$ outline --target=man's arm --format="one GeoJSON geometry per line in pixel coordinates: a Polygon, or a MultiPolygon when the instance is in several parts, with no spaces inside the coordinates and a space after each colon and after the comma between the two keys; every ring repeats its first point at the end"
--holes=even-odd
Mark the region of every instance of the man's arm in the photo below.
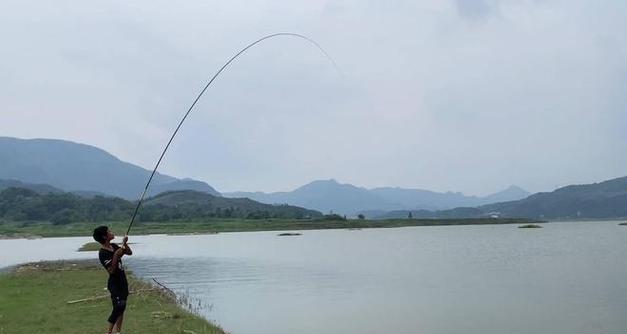
{"type": "Polygon", "coordinates": [[[123,256],[124,252],[125,252],[123,248],[118,248],[114,253],[110,264],[106,267],[107,271],[111,274],[115,273],[118,267],[119,259],[123,256]]]}
{"type": "Polygon", "coordinates": [[[126,235],[123,239],[123,246],[121,246],[125,249],[124,254],[127,255],[132,255],[133,253],[131,249],[128,245],[127,243],[128,241],[128,236],[126,235]]]}

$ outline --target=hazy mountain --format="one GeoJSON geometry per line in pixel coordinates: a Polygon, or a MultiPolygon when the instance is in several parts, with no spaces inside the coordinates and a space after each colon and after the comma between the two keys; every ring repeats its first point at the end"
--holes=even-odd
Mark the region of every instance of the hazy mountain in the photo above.
{"type": "Polygon", "coordinates": [[[384,212],[378,211],[363,212],[368,218],[408,218],[410,211],[413,218],[471,218],[497,216],[501,217],[542,219],[609,218],[627,218],[627,176],[598,183],[582,185],[573,185],[560,188],[552,192],[537,193],[520,200],[489,204],[476,207],[461,207],[452,209],[432,211],[428,210],[397,210],[384,212]]]}
{"type": "Polygon", "coordinates": [[[47,184],[34,184],[22,182],[18,180],[10,180],[0,179],[0,192],[8,188],[18,188],[27,189],[39,194],[58,193],[62,193],[63,191],[57,188],[51,186],[47,184]]]}
{"type": "Polygon", "coordinates": [[[224,193],[223,195],[229,197],[246,197],[264,203],[287,203],[310,208],[325,212],[331,211],[342,214],[355,215],[360,212],[369,211],[377,211],[381,213],[392,210],[433,210],[446,209],[463,206],[477,206],[498,201],[522,199],[530,194],[518,187],[512,186],[505,190],[485,197],[467,196],[461,193],[440,193],[426,190],[385,187],[370,189],[363,188],[348,184],[341,184],[332,179],[315,181],[289,192],[264,193],[260,192],[244,192],[224,193]]]}
{"type": "Polygon", "coordinates": [[[487,204],[500,202],[513,201],[523,199],[532,194],[519,187],[513,185],[502,191],[480,198],[484,202],[481,204],[487,204]]]}
{"type": "Polygon", "coordinates": [[[452,192],[440,193],[427,190],[383,187],[370,190],[373,193],[377,194],[387,202],[397,204],[398,208],[413,209],[425,209],[430,210],[439,209],[443,209],[460,206],[474,205],[480,201],[479,197],[471,196],[467,196],[458,192],[452,192]]]}
{"type": "Polygon", "coordinates": [[[161,193],[171,191],[180,191],[189,190],[201,192],[210,194],[214,196],[222,196],[216,190],[204,182],[186,178],[184,179],[177,179],[176,181],[172,182],[157,184],[151,184],[148,192],[148,196],[154,196],[161,193]]]}
{"type": "Polygon", "coordinates": [[[365,207],[381,207],[392,209],[393,207],[388,206],[382,198],[366,189],[347,184],[341,184],[332,179],[314,181],[290,192],[284,192],[268,193],[256,192],[250,193],[246,192],[224,193],[223,195],[227,197],[246,197],[264,203],[272,204],[283,203],[305,207],[317,210],[326,213],[333,211],[334,213],[351,214],[365,207]]]}
{"type": "MultiPolygon", "coordinates": [[[[44,139],[33,139],[27,140],[0,136],[0,179],[12,179],[27,183],[46,184],[65,191],[89,194],[106,194],[121,197],[127,199],[136,199],[140,194],[150,174],[148,170],[121,160],[101,149],[92,146],[60,140],[44,139]]],[[[218,192],[206,183],[187,179],[180,179],[157,173],[148,192],[151,195],[166,191],[188,189],[206,192],[218,196],[218,192]]]]}
{"type": "Polygon", "coordinates": [[[537,193],[521,200],[486,205],[479,208],[484,212],[499,212],[502,216],[513,217],[546,218],[612,218],[627,217],[627,176],[602,182],[582,185],[572,185],[560,188],[552,192],[537,193]]]}
{"type": "MultiPolygon", "coordinates": [[[[10,188],[17,188],[30,190],[36,193],[41,194],[55,194],[66,193],[62,190],[47,184],[37,184],[27,183],[16,180],[8,180],[0,179],[0,191],[10,188]]],[[[96,196],[109,197],[113,196],[101,192],[93,191],[72,191],[68,193],[70,193],[81,197],[88,198],[92,198],[96,196]]]]}
{"type": "Polygon", "coordinates": [[[176,191],[170,192],[162,193],[145,201],[145,208],[153,211],[155,207],[170,208],[192,212],[205,212],[213,214],[218,214],[224,217],[257,218],[314,218],[323,216],[320,212],[295,206],[285,205],[273,205],[260,203],[247,198],[228,198],[215,196],[203,192],[191,191],[176,191]]]}
{"type": "MultiPolygon", "coordinates": [[[[47,184],[54,188],[77,194],[84,197],[103,196],[115,196],[127,199],[137,199],[151,171],[120,160],[105,151],[95,147],[61,140],[41,139],[28,140],[5,137],[0,137],[0,179],[10,179],[31,184],[47,184]]],[[[477,206],[498,201],[514,200],[526,197],[528,193],[517,187],[513,186],[499,193],[484,197],[468,196],[461,193],[440,193],[426,190],[395,188],[388,187],[368,189],[347,184],[341,184],[332,179],[315,181],[289,192],[265,193],[259,192],[249,193],[245,192],[227,193],[227,197],[246,197],[262,203],[271,204],[288,204],[318,210],[325,213],[332,212],[349,215],[366,210],[439,210],[463,206],[477,206]]],[[[188,179],[180,179],[157,173],[147,195],[151,196],[168,191],[193,190],[220,196],[217,191],[204,182],[188,179]]]]}

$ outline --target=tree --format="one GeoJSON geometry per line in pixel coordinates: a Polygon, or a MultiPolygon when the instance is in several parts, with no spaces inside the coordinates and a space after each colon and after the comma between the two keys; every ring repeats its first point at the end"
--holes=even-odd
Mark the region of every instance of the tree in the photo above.
{"type": "Polygon", "coordinates": [[[73,221],[73,220],[75,213],[71,209],[65,208],[55,213],[50,219],[54,226],[55,225],[63,225],[68,224],[73,221]]]}
{"type": "Polygon", "coordinates": [[[359,220],[364,220],[365,218],[366,217],[362,214],[359,214],[358,217],[359,220]]]}
{"type": "Polygon", "coordinates": [[[413,219],[413,216],[411,211],[409,211],[408,215],[408,219],[413,219]]]}

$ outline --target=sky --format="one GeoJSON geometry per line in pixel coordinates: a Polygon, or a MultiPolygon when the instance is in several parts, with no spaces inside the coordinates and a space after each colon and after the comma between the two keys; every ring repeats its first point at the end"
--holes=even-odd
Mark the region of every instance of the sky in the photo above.
{"type": "Polygon", "coordinates": [[[64,139],[97,146],[128,162],[151,169],[182,115],[208,80],[225,61],[245,45],[266,34],[287,31],[306,35],[318,42],[342,69],[339,73],[320,51],[301,39],[283,37],[268,40],[245,53],[228,68],[201,99],[171,147],[159,171],[178,177],[189,177],[205,181],[220,191],[287,191],[317,179],[332,179],[365,187],[392,186],[485,195],[515,184],[529,191],[549,191],[568,184],[590,183],[627,175],[627,1],[538,0],[322,1],[190,1],[134,0],[87,1],[3,0],[0,5],[0,136],[64,139]]]}

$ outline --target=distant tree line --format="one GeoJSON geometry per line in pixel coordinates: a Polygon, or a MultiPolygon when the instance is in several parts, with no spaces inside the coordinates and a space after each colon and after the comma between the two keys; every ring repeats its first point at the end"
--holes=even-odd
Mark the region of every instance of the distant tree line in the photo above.
{"type": "MultiPolygon", "coordinates": [[[[137,203],[118,198],[98,196],[86,198],[70,193],[58,193],[40,194],[31,190],[20,188],[8,188],[0,192],[0,219],[12,221],[48,221],[59,225],[82,221],[87,222],[116,221],[128,219],[131,215],[137,203]]],[[[220,199],[220,205],[191,202],[173,205],[161,203],[143,206],[138,217],[138,221],[153,221],[188,220],[210,218],[232,218],[261,219],[278,218],[295,219],[310,218],[313,213],[309,210],[284,205],[278,206],[268,205],[254,202],[257,205],[244,205],[239,202],[226,199],[220,199]]]]}

